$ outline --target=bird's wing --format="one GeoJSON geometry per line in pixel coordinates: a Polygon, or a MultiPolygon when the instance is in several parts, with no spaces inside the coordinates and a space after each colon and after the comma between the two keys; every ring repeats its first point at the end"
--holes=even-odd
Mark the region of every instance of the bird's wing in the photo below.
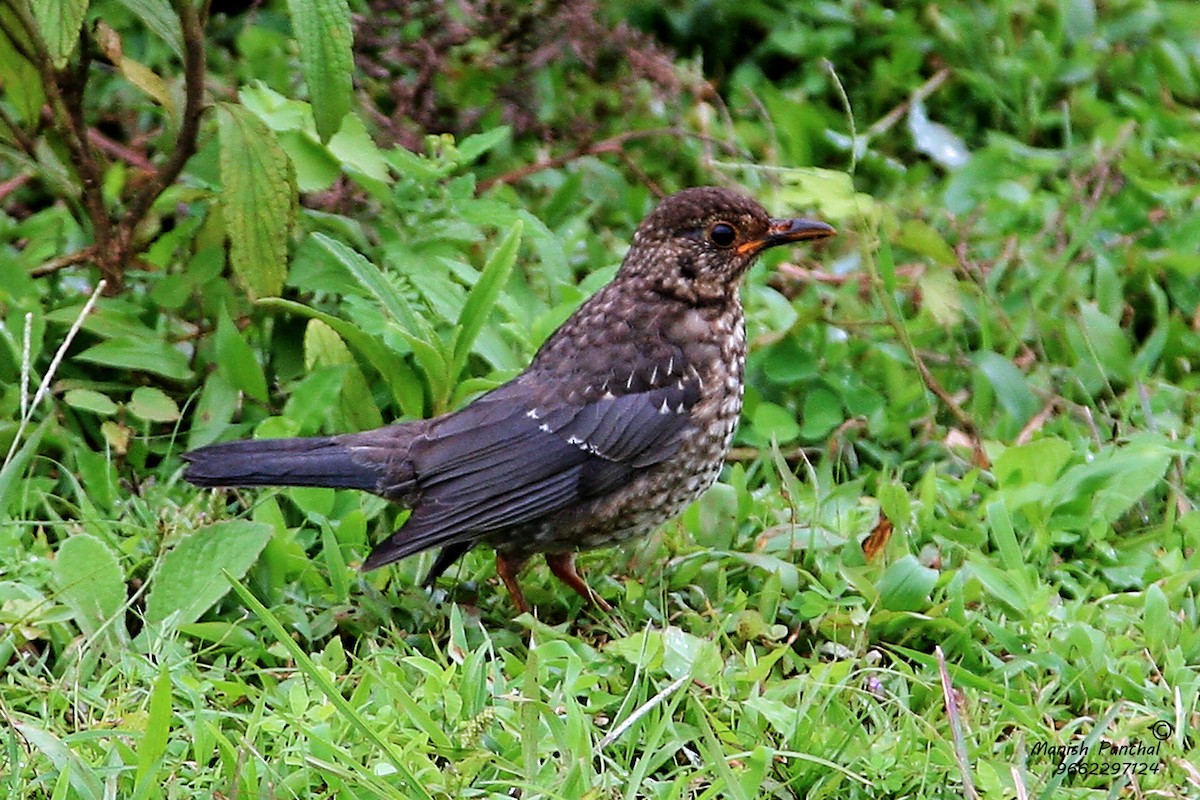
{"type": "Polygon", "coordinates": [[[533,521],[626,483],[640,470],[667,459],[679,449],[682,434],[690,425],[688,413],[700,397],[696,380],[676,380],[666,386],[575,400],[539,391],[540,403],[518,384],[508,384],[431,427],[426,437],[414,443],[411,453],[420,498],[406,524],[373,552],[363,567],[369,569],[433,547],[457,547],[477,541],[488,532],[533,521]]]}

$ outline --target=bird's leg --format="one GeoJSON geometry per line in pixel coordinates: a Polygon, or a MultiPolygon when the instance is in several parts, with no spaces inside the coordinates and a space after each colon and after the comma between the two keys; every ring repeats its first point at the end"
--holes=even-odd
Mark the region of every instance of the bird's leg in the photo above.
{"type": "Polygon", "coordinates": [[[561,581],[584,598],[605,612],[611,612],[613,607],[592,590],[579,574],[576,569],[575,564],[576,552],[567,552],[565,553],[546,553],[545,558],[546,562],[552,573],[561,581]]]}
{"type": "Polygon", "coordinates": [[[530,612],[530,607],[524,597],[517,579],[519,573],[528,559],[524,557],[516,557],[508,556],[497,550],[496,555],[496,565],[497,573],[505,585],[519,614],[530,612]]]}

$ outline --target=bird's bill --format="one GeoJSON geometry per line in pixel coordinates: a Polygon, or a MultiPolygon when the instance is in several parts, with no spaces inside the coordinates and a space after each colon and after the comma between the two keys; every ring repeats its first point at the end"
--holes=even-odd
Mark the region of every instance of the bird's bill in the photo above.
{"type": "Polygon", "coordinates": [[[740,254],[756,253],[771,247],[802,241],[827,238],[836,235],[835,229],[826,223],[804,218],[795,218],[791,219],[771,219],[765,236],[741,244],[737,249],[740,254]]]}

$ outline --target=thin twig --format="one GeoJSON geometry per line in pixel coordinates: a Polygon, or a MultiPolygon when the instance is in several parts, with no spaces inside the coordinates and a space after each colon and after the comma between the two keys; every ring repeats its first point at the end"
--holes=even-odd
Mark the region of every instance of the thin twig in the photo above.
{"type": "Polygon", "coordinates": [[[183,41],[185,96],[185,104],[179,132],[173,149],[166,163],[129,204],[127,213],[121,222],[121,238],[123,246],[130,247],[133,235],[154,202],[178,177],[189,158],[195,153],[200,120],[204,110],[203,97],[204,80],[206,69],[204,32],[201,19],[192,0],[176,0],[175,5],[180,19],[183,41]]]}
{"type": "Polygon", "coordinates": [[[33,277],[40,277],[48,275],[74,265],[96,260],[95,245],[90,245],[75,252],[51,259],[32,269],[29,274],[33,277]]]}

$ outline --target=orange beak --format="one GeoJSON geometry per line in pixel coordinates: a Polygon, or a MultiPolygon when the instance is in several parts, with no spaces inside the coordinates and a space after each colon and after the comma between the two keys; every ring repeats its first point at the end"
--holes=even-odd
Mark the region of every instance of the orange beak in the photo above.
{"type": "Polygon", "coordinates": [[[742,255],[756,254],[766,249],[780,245],[802,241],[827,238],[836,235],[835,229],[823,222],[802,218],[792,219],[770,219],[767,234],[763,237],[745,242],[736,248],[737,252],[742,255]]]}

